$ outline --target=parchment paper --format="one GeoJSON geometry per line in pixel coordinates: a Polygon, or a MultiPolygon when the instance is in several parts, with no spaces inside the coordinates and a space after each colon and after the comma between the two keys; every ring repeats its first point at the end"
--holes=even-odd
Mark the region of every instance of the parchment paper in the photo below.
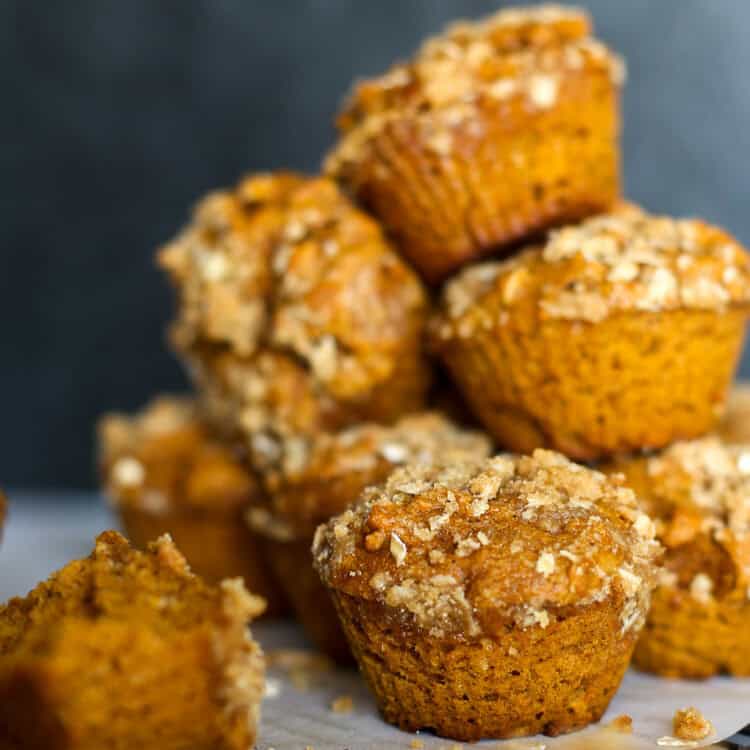
{"type": "MultiPolygon", "coordinates": [[[[679,708],[695,705],[713,724],[717,733],[704,741],[681,746],[696,748],[718,742],[733,735],[750,722],[750,680],[719,678],[700,682],[665,680],[630,670],[599,726],[592,729],[557,738],[541,737],[503,742],[496,740],[463,746],[467,748],[496,748],[500,750],[535,750],[543,745],[548,749],[571,750],[588,749],[657,750],[657,739],[671,735],[673,714],[679,708]],[[621,713],[633,718],[633,735],[625,735],[601,728],[621,713]]],[[[395,748],[409,748],[412,740],[419,739],[426,750],[451,750],[456,742],[422,733],[416,735],[402,732],[381,720],[365,684],[354,670],[321,671],[304,690],[292,684],[288,670],[271,667],[269,673],[271,690],[264,701],[259,750],[302,750],[309,745],[316,750],[383,750],[395,748]],[[353,707],[350,713],[336,713],[331,707],[334,700],[343,696],[352,697],[353,707]]],[[[260,624],[253,629],[272,660],[279,649],[309,649],[302,633],[293,624],[260,624]]]]}
{"type": "MultiPolygon", "coordinates": [[[[426,734],[414,735],[401,732],[381,721],[366,687],[355,671],[321,671],[303,691],[288,669],[269,669],[270,694],[264,702],[258,750],[304,750],[308,745],[317,750],[378,750],[410,747],[412,740],[419,739],[426,750],[451,750],[457,743],[426,734]],[[354,705],[350,714],[331,711],[332,701],[342,696],[351,696],[354,705]]],[[[619,735],[596,728],[554,739],[540,737],[533,740],[487,741],[470,747],[504,750],[538,750],[542,744],[550,750],[657,750],[656,739],[671,734],[671,719],[676,709],[694,705],[716,726],[716,735],[693,747],[714,743],[730,736],[750,722],[750,680],[716,679],[706,682],[667,681],[629,671],[602,724],[623,713],[633,717],[634,735],[619,735]]],[[[91,495],[63,498],[51,494],[20,497],[11,493],[11,513],[0,549],[0,602],[16,594],[25,594],[33,585],[72,559],[89,554],[96,533],[117,525],[101,501],[91,495]]],[[[252,630],[271,657],[281,649],[303,650],[310,648],[300,630],[291,623],[257,624],[252,630]]]]}

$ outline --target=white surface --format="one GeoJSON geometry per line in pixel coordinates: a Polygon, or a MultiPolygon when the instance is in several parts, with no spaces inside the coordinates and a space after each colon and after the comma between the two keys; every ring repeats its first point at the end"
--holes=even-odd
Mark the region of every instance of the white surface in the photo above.
{"type": "MultiPolygon", "coordinates": [[[[298,690],[283,672],[271,670],[270,675],[279,687],[278,695],[265,699],[259,749],[300,750],[309,745],[316,749],[380,750],[408,747],[415,736],[397,730],[380,720],[367,690],[355,672],[322,672],[309,690],[298,690]],[[329,709],[333,700],[342,695],[352,696],[354,707],[350,714],[337,714],[329,709]]],[[[0,599],[24,593],[68,560],[88,554],[96,533],[116,525],[109,512],[91,497],[47,497],[11,499],[11,514],[0,550],[0,599]]],[[[655,750],[657,738],[671,733],[671,716],[677,708],[694,704],[714,723],[717,732],[713,742],[730,736],[750,721],[750,680],[717,679],[702,683],[663,680],[630,671],[602,723],[622,714],[633,716],[634,732],[633,737],[604,735],[594,728],[589,745],[598,749],[614,743],[618,748],[655,750]]],[[[282,648],[307,648],[305,640],[294,625],[283,623],[258,625],[253,630],[268,652],[282,648]]],[[[537,738],[548,748],[583,748],[585,732],[560,738],[537,738]]],[[[428,735],[418,735],[426,750],[453,747],[453,742],[428,735]]],[[[493,741],[477,744],[477,748],[492,747],[501,750],[506,743],[493,741]]],[[[533,746],[532,740],[513,741],[514,749],[533,746]]]]}

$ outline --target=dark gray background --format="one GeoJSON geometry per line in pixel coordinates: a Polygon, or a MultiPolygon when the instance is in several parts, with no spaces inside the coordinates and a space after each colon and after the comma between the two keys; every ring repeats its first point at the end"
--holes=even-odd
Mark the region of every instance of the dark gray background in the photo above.
{"type": "MultiPolygon", "coordinates": [[[[63,2],[0,1],[0,53],[3,99],[0,119],[2,264],[0,275],[0,318],[2,329],[0,485],[82,487],[92,484],[92,424],[105,408],[134,408],[156,392],[183,387],[183,376],[163,347],[163,329],[171,308],[168,290],[152,264],[153,250],[181,224],[191,203],[206,189],[231,183],[245,170],[283,166],[313,170],[332,139],[331,117],[353,78],[382,71],[392,59],[408,55],[421,38],[455,17],[484,15],[503,3],[474,0],[283,1],[215,0],[70,0],[63,2]]],[[[629,196],[658,211],[701,215],[728,227],[747,243],[750,239],[747,168],[750,155],[750,4],[749,0],[593,0],[582,3],[593,11],[600,36],[628,57],[630,77],[625,96],[625,171],[629,196]]]]}

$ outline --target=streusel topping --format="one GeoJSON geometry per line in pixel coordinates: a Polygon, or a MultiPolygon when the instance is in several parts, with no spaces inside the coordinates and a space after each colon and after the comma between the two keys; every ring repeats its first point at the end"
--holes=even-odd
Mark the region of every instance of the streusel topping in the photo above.
{"type": "Polygon", "coordinates": [[[437,327],[438,337],[468,336],[473,330],[507,324],[510,310],[526,309],[537,319],[561,319],[596,322],[622,311],[663,311],[680,309],[725,310],[732,305],[750,305],[750,262],[746,251],[728,233],[698,220],[679,220],[668,217],[650,215],[632,205],[625,205],[615,212],[591,218],[577,225],[553,231],[545,245],[529,249],[506,261],[485,263],[467,269],[447,285],[443,299],[443,314],[437,327]]]}
{"type": "Polygon", "coordinates": [[[552,5],[529,8],[507,8],[482,21],[454,23],[441,35],[426,41],[410,62],[393,66],[387,73],[358,84],[338,121],[344,138],[327,160],[326,169],[335,174],[346,170],[348,163],[358,161],[366,151],[370,140],[391,123],[403,117],[422,124],[426,141],[438,157],[451,152],[457,128],[477,122],[477,108],[512,104],[533,112],[551,109],[563,94],[565,80],[587,71],[597,71],[608,76],[619,86],[625,81],[624,62],[591,36],[590,19],[583,10],[552,5]]]}
{"type": "Polygon", "coordinates": [[[703,525],[721,536],[727,530],[736,538],[746,538],[750,529],[750,445],[728,444],[715,437],[708,437],[703,439],[675,443],[661,453],[648,459],[647,470],[652,486],[652,498],[658,504],[659,516],[665,516],[664,510],[684,509],[694,511],[703,518],[703,525]]]}
{"type": "Polygon", "coordinates": [[[323,433],[311,438],[285,441],[282,452],[269,454],[267,463],[262,468],[262,475],[270,497],[270,505],[253,507],[248,513],[248,521],[255,530],[275,538],[311,537],[318,524],[339,513],[356,500],[365,487],[383,481],[395,468],[407,464],[460,463],[466,460],[478,460],[490,455],[492,443],[483,433],[459,428],[440,414],[427,412],[404,417],[391,427],[370,423],[363,424],[335,433],[323,433]]]}
{"type": "Polygon", "coordinates": [[[643,624],[653,582],[653,561],[659,549],[651,520],[640,511],[634,494],[615,479],[573,463],[555,452],[538,450],[530,457],[503,455],[460,463],[405,466],[395,471],[383,485],[365,491],[363,501],[318,529],[313,548],[316,565],[325,584],[348,594],[379,602],[405,620],[438,636],[472,637],[497,632],[508,626],[545,628],[579,608],[611,600],[619,610],[622,634],[636,633],[643,624]]]}
{"type": "Polygon", "coordinates": [[[110,413],[101,419],[98,426],[99,459],[103,482],[108,498],[114,505],[131,506],[156,515],[181,510],[220,512],[232,512],[247,505],[262,493],[255,478],[243,464],[232,445],[219,441],[208,429],[194,401],[188,398],[162,396],[155,399],[140,411],[132,415],[110,413]]]}
{"type": "Polygon", "coordinates": [[[202,343],[217,345],[246,358],[268,349],[288,353],[303,365],[312,379],[339,398],[354,398],[391,376],[398,358],[416,350],[424,314],[425,296],[419,281],[387,243],[378,225],[349,201],[331,180],[282,173],[251,176],[240,183],[234,191],[217,192],[200,201],[191,223],[159,255],[160,265],[168,272],[179,292],[179,311],[172,338],[180,351],[191,351],[202,343]]]}
{"type": "Polygon", "coordinates": [[[659,580],[660,585],[684,590],[699,603],[706,604],[731,594],[750,598],[750,444],[729,444],[714,436],[679,442],[652,456],[616,461],[606,470],[622,472],[630,486],[637,492],[643,507],[654,519],[657,537],[666,547],[663,571],[659,580]]]}

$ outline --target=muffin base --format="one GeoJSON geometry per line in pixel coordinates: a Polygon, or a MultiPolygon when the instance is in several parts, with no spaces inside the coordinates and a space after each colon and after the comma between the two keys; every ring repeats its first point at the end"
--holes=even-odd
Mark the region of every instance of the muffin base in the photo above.
{"type": "Polygon", "coordinates": [[[474,331],[471,336],[438,343],[441,354],[477,417],[505,448],[527,454],[539,447],[553,448],[574,459],[587,460],[648,448],[658,448],[677,440],[698,437],[714,428],[723,408],[744,340],[747,311],[734,309],[723,313],[696,310],[619,314],[594,324],[556,319],[538,321],[520,319],[474,331]]]}
{"type": "Polygon", "coordinates": [[[169,533],[195,573],[210,583],[217,583],[226,578],[243,577],[247,590],[266,599],[267,607],[260,619],[279,617],[285,614],[289,608],[282,591],[263,555],[263,542],[249,530],[241,514],[211,516],[195,513],[177,513],[155,514],[136,508],[120,507],[118,512],[127,535],[134,546],[144,550],[147,544],[165,533],[169,533]]]}
{"type": "Polygon", "coordinates": [[[321,582],[312,562],[312,539],[298,540],[285,542],[269,539],[264,542],[267,558],[277,579],[280,583],[295,614],[310,639],[318,649],[342,666],[350,666],[353,662],[352,655],[328,591],[321,582]]]}
{"type": "Polygon", "coordinates": [[[636,638],[620,634],[619,612],[606,601],[568,617],[553,619],[546,629],[509,630],[499,636],[471,641],[447,640],[411,632],[382,606],[333,590],[332,597],[353,652],[363,674],[374,693],[383,719],[407,731],[430,730],[443,737],[464,741],[545,734],[553,736],[579,729],[599,719],[606,709],[628,666],[636,638]]]}
{"type": "Polygon", "coordinates": [[[719,600],[713,599],[705,604],[695,600],[687,591],[661,587],[654,592],[649,616],[634,653],[634,663],[639,669],[666,677],[704,679],[723,673],[741,677],[750,676],[750,641],[746,635],[750,627],[750,602],[742,592],[736,592],[719,600]]]}

